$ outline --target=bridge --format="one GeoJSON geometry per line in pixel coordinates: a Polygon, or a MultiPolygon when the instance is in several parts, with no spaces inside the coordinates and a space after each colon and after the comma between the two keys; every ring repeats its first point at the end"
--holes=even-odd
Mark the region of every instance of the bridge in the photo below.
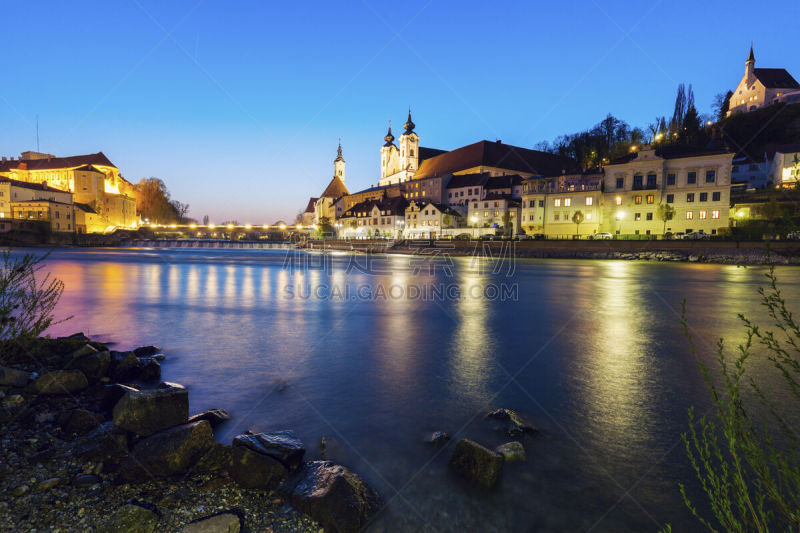
{"type": "Polygon", "coordinates": [[[215,239],[161,239],[159,240],[134,240],[123,242],[121,246],[130,247],[169,248],[198,249],[257,249],[261,250],[274,249],[294,249],[297,243],[285,241],[241,240],[215,239]]]}

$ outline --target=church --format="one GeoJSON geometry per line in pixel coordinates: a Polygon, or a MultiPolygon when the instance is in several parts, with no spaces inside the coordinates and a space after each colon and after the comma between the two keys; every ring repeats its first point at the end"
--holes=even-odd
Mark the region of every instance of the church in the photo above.
{"type": "Polygon", "coordinates": [[[778,103],[791,103],[800,102],[800,85],[787,70],[780,68],[755,68],[756,61],[753,48],[751,44],[749,56],[746,62],[745,74],[731,96],[727,116],[752,111],[778,103]]]}

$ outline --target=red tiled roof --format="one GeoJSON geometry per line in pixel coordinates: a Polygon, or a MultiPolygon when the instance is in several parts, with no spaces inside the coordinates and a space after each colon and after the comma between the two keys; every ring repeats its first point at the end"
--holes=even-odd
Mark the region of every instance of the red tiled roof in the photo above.
{"type": "Polygon", "coordinates": [[[65,157],[58,157],[45,159],[12,160],[4,161],[0,161],[0,171],[10,171],[8,170],[19,168],[21,163],[25,164],[28,170],[37,170],[67,168],[79,167],[85,165],[97,165],[118,168],[101,152],[93,154],[81,155],[65,157]]]}
{"type": "Polygon", "coordinates": [[[320,197],[323,198],[332,198],[336,199],[341,197],[341,196],[349,194],[347,189],[344,184],[338,176],[334,176],[320,197]]]}

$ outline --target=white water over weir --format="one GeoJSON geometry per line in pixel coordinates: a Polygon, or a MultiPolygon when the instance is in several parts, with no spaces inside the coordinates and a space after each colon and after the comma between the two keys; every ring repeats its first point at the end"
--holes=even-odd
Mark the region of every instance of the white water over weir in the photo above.
{"type": "Polygon", "coordinates": [[[240,241],[205,239],[173,239],[171,240],[139,240],[127,241],[121,245],[126,247],[173,248],[186,248],[201,249],[205,248],[218,249],[294,249],[297,243],[285,242],[240,241]]]}

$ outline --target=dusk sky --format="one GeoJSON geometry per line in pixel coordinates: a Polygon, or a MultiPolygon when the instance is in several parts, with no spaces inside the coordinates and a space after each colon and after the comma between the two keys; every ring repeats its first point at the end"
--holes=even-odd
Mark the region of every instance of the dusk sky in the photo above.
{"type": "Polygon", "coordinates": [[[62,156],[103,151],[132,183],[150,175],[164,179],[174,198],[190,204],[191,217],[259,224],[291,219],[329,182],[339,137],[347,164],[347,186],[351,192],[378,183],[379,151],[390,118],[398,136],[410,104],[422,146],[451,149],[487,138],[525,147],[594,125],[609,113],[643,128],[657,116],[671,114],[677,84],[692,83],[700,113],[708,113],[714,95],[737,86],[753,39],[758,67],[783,67],[800,80],[797,28],[800,2],[779,3],[771,16],[751,17],[754,2],[607,2],[444,2],[437,0],[398,2],[162,2],[136,0],[113,2],[70,2],[2,1],[4,81],[0,87],[0,154],[17,157],[23,150],[36,149],[36,120],[39,116],[40,151],[62,156]]]}

